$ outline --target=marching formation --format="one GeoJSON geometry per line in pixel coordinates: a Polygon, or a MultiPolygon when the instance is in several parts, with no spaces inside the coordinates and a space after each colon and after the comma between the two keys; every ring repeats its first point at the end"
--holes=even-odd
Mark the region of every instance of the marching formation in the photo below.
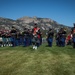
{"type": "Polygon", "coordinates": [[[13,26],[11,31],[7,31],[1,30],[0,33],[0,47],[11,46],[13,47],[22,45],[22,46],[26,47],[27,46],[33,45],[33,49],[37,49],[37,47],[39,47],[42,43],[42,34],[40,30],[41,29],[37,27],[37,24],[34,24],[34,28],[32,30],[27,28],[26,29],[25,27],[23,32],[21,32],[14,27],[13,26]]]}
{"type": "MultiPolygon", "coordinates": [[[[13,47],[23,45],[21,46],[25,46],[24,47],[32,45],[33,47],[32,48],[36,50],[42,43],[42,33],[40,29],[37,24],[34,24],[34,28],[32,29],[23,28],[25,29],[23,30],[25,31],[21,32],[14,27],[13,26],[11,31],[8,31],[0,30],[0,47],[11,46],[13,47]]],[[[70,32],[71,33],[67,34],[67,30],[64,28],[60,28],[60,30],[55,33],[54,30],[55,29],[49,28],[49,29],[47,33],[47,37],[46,40],[49,46],[52,47],[53,42],[56,41],[56,45],[60,47],[64,47],[66,45],[73,45],[73,48],[75,48],[75,23],[74,26],[70,32]]]]}
{"type": "MultiPolygon", "coordinates": [[[[73,45],[73,48],[75,48],[75,23],[74,26],[71,30],[69,34],[68,34],[66,29],[64,28],[60,28],[59,32],[58,30],[57,33],[55,35],[56,45],[60,47],[65,47],[65,45],[73,45]]],[[[48,44],[51,48],[52,46],[54,35],[54,30],[50,28],[48,32],[47,39],[48,44]]]]}

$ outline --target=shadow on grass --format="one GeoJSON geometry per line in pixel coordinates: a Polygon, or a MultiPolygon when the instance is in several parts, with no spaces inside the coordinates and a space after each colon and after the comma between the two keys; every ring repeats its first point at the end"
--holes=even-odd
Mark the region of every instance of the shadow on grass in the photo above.
{"type": "MultiPolygon", "coordinates": [[[[72,49],[72,46],[59,47],[54,44],[52,45],[54,46],[50,47],[46,44],[42,44],[39,48],[38,46],[37,52],[42,53],[49,52],[56,55],[63,53],[66,54],[73,56],[71,55],[75,55],[75,51],[73,47],[72,49]]],[[[21,51],[31,52],[31,53],[36,51],[37,50],[33,50],[32,47],[32,46],[25,47],[21,46],[16,46],[18,47],[0,47],[0,51],[7,51],[11,50],[12,52],[12,50],[21,51]]]]}

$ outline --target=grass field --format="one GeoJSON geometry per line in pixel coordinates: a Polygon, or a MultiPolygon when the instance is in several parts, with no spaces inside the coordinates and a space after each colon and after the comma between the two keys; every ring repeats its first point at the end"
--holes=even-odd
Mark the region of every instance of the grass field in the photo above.
{"type": "Polygon", "coordinates": [[[51,48],[46,46],[48,45],[44,44],[37,49],[39,50],[33,50],[31,46],[27,47],[21,47],[23,46],[17,47],[6,47],[0,48],[0,75],[75,75],[75,48],[74,50],[71,46],[61,47],[56,47],[55,45],[51,48]]]}

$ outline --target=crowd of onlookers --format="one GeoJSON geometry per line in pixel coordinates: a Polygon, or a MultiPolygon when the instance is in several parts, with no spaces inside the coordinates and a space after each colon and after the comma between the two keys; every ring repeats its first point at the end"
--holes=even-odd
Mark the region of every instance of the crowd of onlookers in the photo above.
{"type": "MultiPolygon", "coordinates": [[[[23,45],[21,46],[26,46],[24,47],[32,45],[33,47],[33,49],[37,49],[42,43],[42,33],[40,29],[37,24],[34,24],[34,28],[32,29],[24,28],[24,30],[25,31],[21,32],[14,27],[12,27],[12,30],[8,31],[10,30],[0,30],[0,47],[11,46],[13,47],[23,45]]],[[[55,33],[53,29],[51,28],[49,28],[49,29],[46,36],[47,36],[46,41],[47,41],[49,46],[52,47],[53,39],[55,36],[56,44],[57,46],[64,47],[66,44],[69,45],[73,44],[73,48],[75,48],[75,23],[74,26],[68,35],[67,34],[67,30],[65,28],[61,28],[60,30],[55,33]]]]}

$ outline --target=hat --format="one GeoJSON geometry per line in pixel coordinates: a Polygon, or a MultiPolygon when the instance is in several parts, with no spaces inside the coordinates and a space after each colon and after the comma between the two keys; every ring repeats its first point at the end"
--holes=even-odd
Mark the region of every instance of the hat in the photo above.
{"type": "Polygon", "coordinates": [[[38,25],[36,23],[33,25],[38,25]]]}
{"type": "Polygon", "coordinates": [[[12,28],[15,28],[13,25],[12,28]]]}

